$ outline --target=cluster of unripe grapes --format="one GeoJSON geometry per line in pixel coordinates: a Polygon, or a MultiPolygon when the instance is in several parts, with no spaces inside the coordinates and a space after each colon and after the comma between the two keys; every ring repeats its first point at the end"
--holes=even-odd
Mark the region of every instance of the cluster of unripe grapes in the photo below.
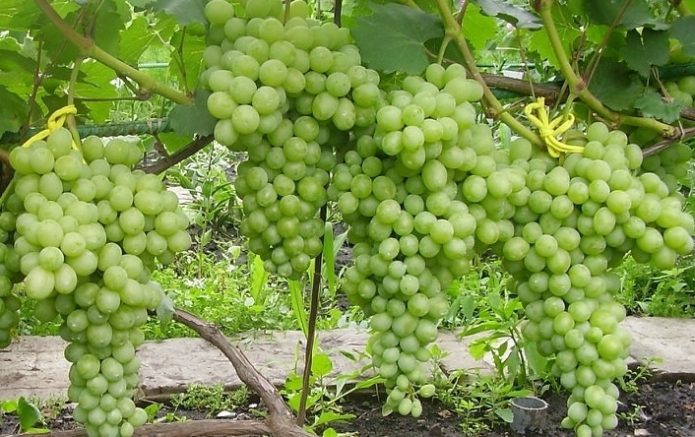
{"type": "Polygon", "coordinates": [[[215,128],[215,139],[233,150],[248,152],[249,159],[237,168],[236,191],[243,201],[244,217],[240,230],[249,238],[250,249],[261,256],[268,271],[290,278],[297,278],[306,272],[311,260],[322,251],[323,222],[318,218],[320,209],[326,204],[330,172],[336,163],[334,147],[347,141],[347,130],[374,125],[377,101],[381,96],[378,73],[363,67],[357,48],[351,44],[350,32],[331,23],[322,24],[309,18],[309,8],[303,0],[295,0],[289,5],[287,20],[283,22],[285,14],[284,4],[279,0],[252,0],[245,2],[242,16],[236,16],[234,7],[224,0],[213,0],[206,5],[206,15],[211,25],[204,57],[206,69],[202,75],[202,82],[211,92],[207,103],[210,114],[219,119],[215,128]]]}
{"type": "Polygon", "coordinates": [[[669,95],[677,102],[687,107],[695,107],[694,101],[695,97],[695,76],[684,76],[675,81],[669,81],[663,84],[669,95]]]}
{"type": "MultiPolygon", "coordinates": [[[[621,262],[627,252],[640,262],[649,262],[661,269],[673,268],[678,255],[689,254],[693,248],[692,234],[695,230],[692,216],[682,211],[682,198],[670,194],[668,186],[654,173],[637,173],[642,164],[642,152],[638,146],[628,143],[626,135],[620,131],[611,131],[602,123],[594,123],[587,129],[584,153],[567,155],[561,164],[533,157],[530,144],[522,140],[515,142],[510,151],[509,169],[521,170],[525,178],[525,185],[520,192],[507,198],[514,204],[514,235],[497,248],[514,278],[513,285],[525,307],[528,321],[523,330],[526,339],[536,343],[541,354],[556,357],[553,370],[564,387],[571,392],[568,402],[568,415],[561,424],[576,431],[578,436],[600,436],[604,430],[616,428],[618,420],[616,416],[618,388],[612,381],[624,375],[630,342],[629,335],[617,325],[625,318],[625,309],[612,298],[620,290],[620,278],[609,270],[621,262]]],[[[500,177],[488,178],[488,189],[503,182],[500,177]]]]}
{"type": "Polygon", "coordinates": [[[437,325],[448,310],[447,287],[469,269],[475,246],[476,219],[462,199],[459,185],[476,166],[476,153],[495,148],[488,126],[475,124],[476,110],[470,102],[482,98],[481,86],[467,78],[459,64],[444,68],[436,64],[428,68],[425,78],[411,76],[404,79],[403,88],[386,94],[384,103],[377,112],[375,126],[356,140],[355,149],[345,153],[344,162],[336,167],[333,180],[338,206],[346,223],[350,225],[349,237],[353,247],[354,265],[346,271],[343,288],[352,301],[361,305],[371,318],[371,327],[375,333],[370,342],[373,362],[386,382],[388,392],[387,407],[402,414],[421,415],[422,409],[418,396],[431,396],[431,385],[424,385],[427,379],[422,364],[430,359],[429,345],[437,339],[437,325]]]}
{"type": "Polygon", "coordinates": [[[676,193],[682,185],[683,181],[688,177],[690,168],[692,164],[693,151],[689,145],[679,142],[662,151],[657,154],[647,157],[643,160],[642,167],[643,171],[657,174],[667,185],[672,193],[676,193]]]}
{"type": "Polygon", "coordinates": [[[18,267],[17,258],[12,249],[12,241],[14,238],[14,228],[15,218],[14,214],[7,212],[2,212],[0,215],[0,327],[0,349],[9,346],[12,340],[13,331],[19,323],[20,318],[19,313],[21,306],[21,301],[14,292],[14,284],[17,280],[17,275],[18,267]]]}
{"type": "Polygon", "coordinates": [[[85,138],[81,150],[74,150],[71,132],[59,127],[45,140],[12,150],[9,159],[16,172],[13,192],[7,199],[0,221],[3,232],[12,233],[13,244],[5,246],[4,257],[7,278],[19,275],[23,289],[28,298],[36,300],[36,317],[41,321],[49,321],[61,316],[60,336],[69,342],[64,356],[71,364],[68,398],[78,404],[74,412],[75,419],[85,425],[88,436],[109,437],[128,437],[148,419],[146,413],[135,405],[131,398],[138,381],[139,362],[134,351],[145,339],[140,327],[147,321],[148,310],[158,307],[163,294],[159,285],[149,279],[156,262],[168,263],[175,253],[187,249],[191,242],[187,232],[188,220],[180,208],[175,194],[166,190],[158,177],[131,168],[143,158],[139,146],[116,139],[105,144],[97,137],[85,138]]]}

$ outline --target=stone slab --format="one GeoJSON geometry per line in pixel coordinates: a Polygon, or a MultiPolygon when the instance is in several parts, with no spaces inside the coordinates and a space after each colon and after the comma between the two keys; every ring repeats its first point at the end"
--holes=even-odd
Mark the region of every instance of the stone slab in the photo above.
{"type": "MultiPolygon", "coordinates": [[[[137,351],[142,363],[140,387],[144,396],[155,396],[181,392],[190,384],[222,384],[229,388],[242,385],[231,364],[214,346],[199,338],[182,338],[155,342],[147,342],[137,351]]],[[[63,357],[64,341],[56,337],[22,337],[5,350],[0,350],[0,399],[14,398],[21,395],[45,398],[64,395],[68,385],[67,374],[69,366],[63,357]]],[[[652,318],[628,318],[624,325],[633,335],[631,358],[639,362],[648,362],[658,373],[680,379],[695,379],[695,320],[652,318]]],[[[255,332],[235,337],[231,340],[240,347],[259,370],[276,385],[281,385],[292,371],[301,372],[305,341],[302,333],[297,331],[255,332]]],[[[322,350],[330,356],[334,366],[333,372],[328,377],[328,383],[335,383],[339,377],[352,379],[371,376],[369,372],[361,372],[369,364],[363,353],[368,337],[366,330],[352,329],[338,329],[319,333],[319,343],[322,350]]],[[[437,343],[444,353],[441,365],[449,371],[463,369],[491,374],[493,367],[487,360],[474,360],[468,352],[468,346],[475,338],[461,338],[454,332],[442,332],[437,343]]]]}
{"type": "Polygon", "coordinates": [[[695,319],[683,319],[652,317],[644,318],[628,317],[622,324],[632,335],[631,357],[638,362],[648,365],[656,373],[667,379],[683,379],[692,380],[695,376],[695,319]]]}

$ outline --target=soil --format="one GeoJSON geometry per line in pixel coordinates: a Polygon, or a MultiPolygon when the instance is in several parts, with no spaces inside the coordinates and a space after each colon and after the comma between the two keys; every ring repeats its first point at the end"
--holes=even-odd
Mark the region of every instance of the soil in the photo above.
{"type": "MultiPolygon", "coordinates": [[[[695,437],[695,383],[655,381],[641,384],[638,393],[623,394],[619,411],[621,418],[619,429],[604,433],[604,437],[648,436],[663,437],[695,437]]],[[[425,401],[423,414],[420,418],[402,417],[395,414],[385,417],[381,415],[380,400],[369,396],[361,395],[350,398],[343,406],[344,412],[353,414],[357,417],[350,422],[331,424],[335,430],[361,437],[481,437],[511,437],[519,435],[512,432],[507,425],[497,425],[490,431],[475,434],[463,433],[458,415],[437,401],[425,401]]],[[[552,394],[544,398],[550,405],[546,418],[538,428],[528,432],[526,436],[569,437],[574,434],[560,428],[559,424],[564,415],[566,395],[552,394]]],[[[71,415],[71,407],[67,406],[46,424],[52,430],[72,429],[75,425],[71,415]]],[[[249,404],[227,414],[228,418],[240,420],[254,418],[259,411],[262,415],[263,407],[252,400],[249,404]]],[[[18,429],[16,416],[10,415],[0,416],[0,436],[16,433],[18,429]]],[[[209,418],[209,412],[178,410],[176,416],[185,416],[190,420],[209,418]]],[[[174,410],[165,404],[156,414],[161,419],[174,410]]]]}

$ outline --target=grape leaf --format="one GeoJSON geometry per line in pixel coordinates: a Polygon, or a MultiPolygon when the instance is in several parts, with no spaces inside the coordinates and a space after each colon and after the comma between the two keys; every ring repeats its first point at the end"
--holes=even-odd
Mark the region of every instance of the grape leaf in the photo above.
{"type": "Polygon", "coordinates": [[[198,90],[195,97],[194,104],[184,105],[176,105],[172,110],[169,115],[170,124],[178,135],[186,136],[199,135],[208,135],[213,133],[216,121],[210,114],[207,109],[207,100],[210,94],[210,91],[198,90]]]}
{"type": "Polygon", "coordinates": [[[680,42],[682,46],[682,52],[687,55],[691,56],[695,56],[695,16],[686,16],[679,18],[673,22],[670,31],[670,36],[680,42]]]}
{"type": "MultiPolygon", "coordinates": [[[[554,67],[559,68],[559,63],[546,32],[541,30],[532,33],[529,40],[528,48],[529,50],[537,53],[542,60],[546,60],[554,67]]],[[[580,34],[579,30],[568,26],[559,26],[558,24],[557,28],[561,41],[566,52],[569,52],[573,42],[580,34]]]]}
{"type": "Polygon", "coordinates": [[[659,119],[667,123],[674,122],[680,118],[680,112],[683,105],[675,101],[669,101],[663,98],[658,92],[650,88],[645,91],[643,95],[636,100],[635,107],[641,111],[643,115],[659,119]]]}
{"type": "Polygon", "coordinates": [[[359,17],[353,31],[353,35],[361,53],[363,61],[370,67],[388,73],[398,71],[413,74],[421,74],[429,63],[424,43],[433,38],[443,35],[443,30],[440,20],[436,17],[427,13],[399,4],[391,3],[386,5],[371,5],[374,12],[371,16],[359,17]]]}
{"type": "Polygon", "coordinates": [[[534,14],[530,12],[512,5],[505,1],[499,0],[473,0],[481,9],[483,13],[491,17],[499,18],[513,25],[518,28],[537,29],[541,28],[542,24],[539,18],[534,14]]]}
{"type": "Polygon", "coordinates": [[[642,94],[644,90],[644,86],[637,76],[633,73],[622,63],[609,59],[604,59],[598,66],[592,77],[589,88],[597,97],[607,105],[615,110],[624,110],[633,108],[634,103],[642,94]]]}
{"type": "Polygon", "coordinates": [[[7,90],[4,86],[0,86],[0,99],[3,103],[0,107],[0,136],[6,132],[18,132],[20,127],[25,119],[28,111],[28,106],[25,99],[7,90]]]}
{"type": "MultiPolygon", "coordinates": [[[[631,0],[627,6],[618,24],[628,29],[632,29],[648,25],[654,28],[663,29],[668,27],[666,24],[655,19],[646,0],[631,0]]],[[[626,0],[585,0],[584,7],[592,21],[602,24],[608,25],[612,25],[625,6],[626,0]]]]}
{"type": "Polygon", "coordinates": [[[669,41],[668,32],[644,28],[641,34],[636,30],[632,30],[628,32],[626,40],[626,45],[623,50],[623,55],[628,67],[645,77],[649,77],[651,65],[665,65],[669,60],[669,41]]]}
{"type": "Polygon", "coordinates": [[[207,0],[158,0],[151,6],[156,10],[163,11],[170,15],[174,16],[180,24],[185,25],[196,22],[205,24],[207,21],[204,14],[204,8],[207,0]]]}
{"type": "Polygon", "coordinates": [[[94,38],[97,46],[109,53],[114,55],[118,55],[120,32],[125,26],[121,16],[117,10],[115,2],[108,2],[99,8],[95,19],[94,34],[94,38]]]}
{"type": "Polygon", "coordinates": [[[479,50],[486,48],[487,44],[496,36],[499,28],[497,24],[493,18],[482,14],[481,9],[476,5],[472,3],[468,5],[465,13],[462,27],[464,35],[474,49],[479,50]]]}

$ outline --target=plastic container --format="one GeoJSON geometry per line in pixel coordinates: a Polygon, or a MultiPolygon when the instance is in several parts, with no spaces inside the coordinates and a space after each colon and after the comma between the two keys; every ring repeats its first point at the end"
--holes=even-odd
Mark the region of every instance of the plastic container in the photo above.
{"type": "Polygon", "coordinates": [[[540,398],[530,396],[526,397],[513,399],[511,402],[511,407],[513,414],[513,419],[511,426],[513,431],[520,434],[524,434],[528,431],[538,428],[544,422],[548,407],[548,403],[540,398]]]}

